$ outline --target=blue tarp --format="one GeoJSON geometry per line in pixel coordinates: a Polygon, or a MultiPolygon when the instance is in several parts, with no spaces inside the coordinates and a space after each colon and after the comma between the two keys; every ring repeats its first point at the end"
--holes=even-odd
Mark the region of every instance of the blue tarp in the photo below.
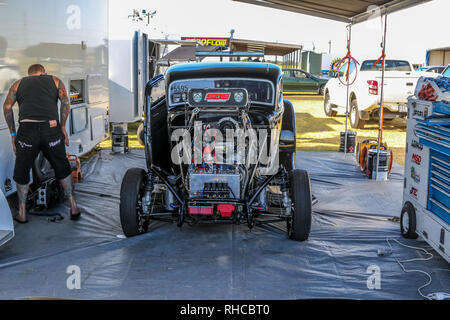
{"type": "Polygon", "coordinates": [[[424,270],[432,275],[433,283],[424,292],[450,291],[450,266],[423,241],[401,239],[398,220],[402,204],[403,168],[395,165],[390,182],[379,182],[368,180],[359,172],[352,155],[330,152],[298,152],[296,166],[310,171],[313,192],[320,202],[314,207],[312,228],[309,241],[297,242],[287,239],[285,225],[281,223],[248,229],[246,225],[214,225],[184,226],[181,230],[174,224],[152,223],[147,234],[129,239],[123,239],[119,216],[119,194],[122,177],[129,167],[145,167],[143,151],[133,151],[127,155],[111,155],[106,149],[90,158],[83,166],[84,180],[76,186],[76,196],[83,211],[82,219],[78,221],[68,220],[68,207],[64,206],[52,210],[66,217],[62,222],[52,223],[45,217],[29,216],[30,224],[16,226],[16,237],[0,249],[0,299],[18,299],[30,297],[47,297],[97,299],[296,299],[319,298],[380,299],[420,299],[416,289],[429,280],[425,275],[417,273],[403,273],[395,258],[402,259],[424,257],[423,252],[405,248],[393,243],[394,252],[387,256],[380,256],[376,253],[389,247],[385,238],[397,239],[403,243],[423,248],[435,254],[432,260],[409,263],[406,267],[424,270]],[[81,289],[69,290],[67,286],[69,265],[79,267],[81,278],[81,289]],[[375,269],[379,271],[380,289],[370,289],[370,283],[375,269]]]}

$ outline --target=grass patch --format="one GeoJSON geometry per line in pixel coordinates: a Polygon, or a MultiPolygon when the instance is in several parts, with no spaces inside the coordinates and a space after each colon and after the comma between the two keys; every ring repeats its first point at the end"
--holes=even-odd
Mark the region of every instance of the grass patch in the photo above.
{"type": "MultiPolygon", "coordinates": [[[[340,132],[345,130],[345,116],[327,117],[323,110],[323,99],[316,99],[312,100],[308,97],[298,96],[290,96],[285,97],[292,102],[294,106],[296,114],[297,136],[297,150],[306,151],[339,151],[340,132]]],[[[406,121],[403,119],[395,119],[384,124],[383,139],[393,151],[394,157],[394,161],[403,166],[406,140],[406,121]]],[[[378,120],[370,120],[366,125],[364,129],[352,129],[349,124],[349,130],[357,131],[357,142],[367,138],[378,138],[378,120]]]]}
{"type": "MultiPolygon", "coordinates": [[[[302,151],[339,151],[340,132],[345,130],[345,116],[328,117],[324,114],[323,107],[323,98],[318,95],[288,95],[284,97],[293,103],[296,114],[297,138],[297,150],[302,151]]],[[[385,122],[384,129],[384,140],[393,151],[394,157],[394,161],[403,166],[404,166],[404,160],[406,137],[406,121],[403,119],[396,119],[389,122],[385,122]]],[[[349,125],[349,130],[357,131],[357,142],[367,138],[378,138],[378,121],[372,120],[366,124],[365,129],[352,129],[349,125]]],[[[129,135],[129,148],[143,150],[145,148],[138,143],[136,132],[141,122],[137,122],[128,125],[129,135]]],[[[111,149],[112,145],[110,138],[100,143],[99,147],[105,149],[111,149]]]]}
{"type": "MultiPolygon", "coordinates": [[[[128,134],[129,140],[129,148],[131,149],[140,150],[144,150],[144,146],[143,146],[138,142],[137,137],[137,130],[141,123],[141,121],[136,122],[128,124],[128,128],[129,136],[128,134]]],[[[110,139],[106,139],[108,140],[105,140],[99,144],[99,147],[103,149],[112,149],[112,140],[110,139]]]]}

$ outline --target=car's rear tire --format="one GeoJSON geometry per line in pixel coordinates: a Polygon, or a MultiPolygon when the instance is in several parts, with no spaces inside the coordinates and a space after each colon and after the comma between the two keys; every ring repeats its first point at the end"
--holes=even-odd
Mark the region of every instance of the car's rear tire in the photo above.
{"type": "Polygon", "coordinates": [[[350,123],[352,128],[363,129],[365,125],[366,121],[361,119],[359,113],[358,104],[357,99],[353,99],[350,104],[350,123]]]}
{"type": "Polygon", "coordinates": [[[337,111],[333,110],[333,104],[330,103],[330,96],[328,90],[325,94],[324,103],[324,111],[327,116],[333,117],[337,115],[337,111]]]}
{"type": "Polygon", "coordinates": [[[122,182],[120,194],[120,219],[123,231],[126,236],[129,237],[135,236],[147,232],[148,226],[148,221],[146,221],[142,215],[141,206],[140,202],[143,195],[146,171],[138,168],[132,168],[127,171],[122,182]]]}
{"type": "Polygon", "coordinates": [[[409,202],[406,202],[402,210],[400,220],[400,225],[401,233],[404,238],[412,239],[416,239],[418,238],[418,234],[416,232],[416,222],[417,224],[415,209],[413,205],[409,202]]]}
{"type": "Polygon", "coordinates": [[[292,216],[288,224],[288,232],[289,238],[298,241],[304,241],[308,239],[311,227],[312,211],[312,205],[311,186],[309,176],[307,172],[303,170],[295,169],[290,172],[290,185],[292,205],[292,216]]]}

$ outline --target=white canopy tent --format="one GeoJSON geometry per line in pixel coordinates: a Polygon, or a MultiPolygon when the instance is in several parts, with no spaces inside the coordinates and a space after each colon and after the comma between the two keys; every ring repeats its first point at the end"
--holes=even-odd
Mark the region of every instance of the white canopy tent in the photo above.
{"type": "Polygon", "coordinates": [[[293,12],[344,22],[354,24],[362,22],[371,18],[377,8],[381,10],[391,13],[433,0],[338,0],[340,1],[332,0],[232,0],[235,1],[256,5],[293,12]]]}
{"type": "MultiPolygon", "coordinates": [[[[351,26],[358,23],[374,18],[384,17],[384,26],[382,39],[382,48],[381,61],[383,65],[380,98],[380,115],[378,141],[378,151],[380,150],[382,139],[383,117],[384,94],[385,50],[387,27],[387,15],[394,12],[421,4],[433,0],[342,0],[338,1],[332,0],[232,0],[235,1],[277,9],[304,14],[347,23],[348,37],[348,42],[347,47],[350,54],[351,34],[351,26]]],[[[345,131],[345,154],[347,151],[347,134],[348,112],[348,106],[349,84],[347,78],[347,97],[345,131]]],[[[378,180],[379,152],[377,154],[376,176],[378,180]]],[[[350,61],[347,66],[350,68],[350,61]]]]}

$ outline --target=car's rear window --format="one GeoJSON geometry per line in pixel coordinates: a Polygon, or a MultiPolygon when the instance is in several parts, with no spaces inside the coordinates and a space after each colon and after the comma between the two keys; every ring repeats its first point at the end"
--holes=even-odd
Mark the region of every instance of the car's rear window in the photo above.
{"type": "MultiPolygon", "coordinates": [[[[398,60],[386,60],[386,64],[385,69],[387,71],[412,71],[410,65],[408,61],[398,60]]],[[[374,67],[373,64],[374,64],[376,60],[367,60],[362,63],[360,71],[381,71],[382,67],[381,62],[378,62],[374,67]]]]}
{"type": "Polygon", "coordinates": [[[169,89],[169,105],[173,106],[186,103],[188,89],[197,89],[230,88],[245,88],[248,92],[250,101],[257,103],[274,105],[274,89],[272,83],[266,80],[262,80],[239,78],[223,78],[219,79],[209,78],[204,79],[192,79],[175,81],[170,84],[169,89]]]}

